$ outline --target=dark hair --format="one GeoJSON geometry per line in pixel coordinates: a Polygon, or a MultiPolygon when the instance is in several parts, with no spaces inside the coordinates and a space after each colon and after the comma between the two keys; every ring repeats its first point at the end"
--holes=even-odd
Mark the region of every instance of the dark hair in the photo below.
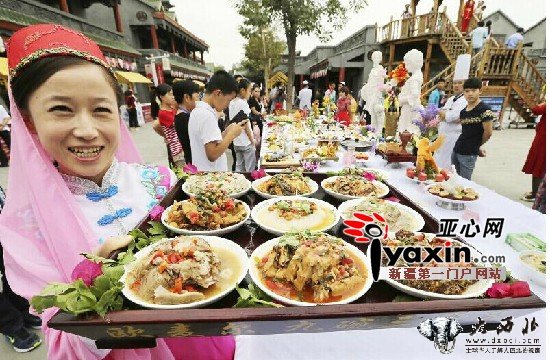
{"type": "Polygon", "coordinates": [[[437,83],[444,82],[445,84],[446,80],[443,78],[439,78],[437,81],[437,83]]]}
{"type": "Polygon", "coordinates": [[[260,97],[265,96],[266,94],[266,89],[264,88],[260,90],[260,97]]]}
{"type": "MultiPolygon", "coordinates": [[[[28,105],[28,101],[33,92],[37,90],[40,86],[56,73],[69,67],[83,65],[96,64],[78,57],[68,56],[50,56],[34,61],[21,70],[16,77],[11,80],[11,86],[13,97],[17,106],[21,109],[27,109],[28,105]]],[[[105,78],[115,93],[118,105],[122,103],[122,92],[116,79],[107,69],[99,65],[103,69],[105,74],[105,78]]]]}
{"type": "Polygon", "coordinates": [[[465,90],[468,89],[481,89],[482,87],[482,81],[478,78],[474,78],[469,78],[466,80],[465,81],[463,87],[465,90]]]}
{"type": "Polygon", "coordinates": [[[525,30],[521,27],[520,26],[517,30],[518,33],[523,33],[524,31],[525,30]]]}
{"type": "Polygon", "coordinates": [[[223,70],[219,70],[214,73],[210,80],[205,87],[205,93],[209,94],[216,90],[220,90],[225,95],[233,93],[237,93],[238,86],[236,81],[230,74],[223,70]]]}
{"type": "Polygon", "coordinates": [[[242,89],[246,89],[250,86],[251,82],[248,79],[244,78],[242,78],[238,83],[237,90],[237,95],[242,89]]]}
{"type": "Polygon", "coordinates": [[[344,86],[342,86],[342,87],[339,91],[339,92],[343,92],[346,94],[344,95],[349,95],[350,91],[348,87],[344,86]]]}
{"type": "Polygon", "coordinates": [[[278,87],[282,86],[282,82],[281,81],[277,81],[275,85],[277,87],[278,87]]]}
{"type": "Polygon", "coordinates": [[[184,95],[192,96],[194,92],[195,93],[199,93],[200,89],[199,85],[193,81],[189,79],[186,80],[175,82],[172,89],[174,95],[175,101],[179,104],[183,103],[184,95]]]}
{"type": "Polygon", "coordinates": [[[160,110],[160,107],[156,100],[158,99],[160,102],[160,97],[166,95],[169,91],[173,90],[171,86],[167,84],[160,84],[155,88],[151,101],[151,115],[153,119],[156,119],[160,110]]]}
{"type": "Polygon", "coordinates": [[[127,90],[124,92],[124,96],[127,97],[132,95],[133,94],[132,90],[127,90]]]}
{"type": "Polygon", "coordinates": [[[477,27],[483,27],[485,25],[484,21],[478,21],[477,25],[479,26],[477,27]]]}

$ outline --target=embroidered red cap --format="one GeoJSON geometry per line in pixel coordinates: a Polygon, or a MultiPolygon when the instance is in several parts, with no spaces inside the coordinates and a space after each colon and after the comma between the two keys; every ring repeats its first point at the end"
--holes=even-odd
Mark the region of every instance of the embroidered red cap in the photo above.
{"type": "Polygon", "coordinates": [[[16,77],[19,71],[32,62],[45,57],[54,56],[72,56],[82,58],[88,61],[96,63],[112,71],[98,45],[80,32],[67,28],[57,24],[37,24],[20,29],[11,36],[7,43],[7,49],[8,65],[11,81],[16,77]]]}

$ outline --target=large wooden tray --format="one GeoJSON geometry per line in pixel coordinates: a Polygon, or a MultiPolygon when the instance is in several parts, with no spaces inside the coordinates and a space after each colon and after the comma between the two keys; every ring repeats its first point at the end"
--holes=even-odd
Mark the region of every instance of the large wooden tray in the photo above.
{"type": "MultiPolygon", "coordinates": [[[[205,308],[174,310],[149,310],[136,307],[129,310],[108,313],[105,318],[94,316],[77,317],[64,313],[58,313],[49,322],[50,327],[93,339],[99,348],[122,348],[155,347],[155,338],[189,336],[207,336],[233,334],[259,335],[291,333],[306,333],[408,327],[416,327],[424,319],[439,316],[453,316],[463,325],[476,323],[478,315],[488,323],[497,323],[506,316],[522,316],[536,309],[545,307],[545,303],[535,295],[523,298],[448,300],[422,300],[411,302],[391,302],[395,297],[401,293],[380,280],[362,297],[352,304],[308,307],[262,308],[232,308],[238,296],[235,290],[223,299],[205,308]]],[[[256,247],[267,240],[275,237],[259,228],[243,226],[238,230],[225,236],[244,247],[256,247]]],[[[426,224],[423,231],[437,233],[438,223],[432,216],[418,207],[399,191],[390,185],[390,195],[399,198],[402,204],[409,206],[423,215],[426,224]]],[[[186,197],[179,182],[160,203],[164,206],[171,205],[174,199],[182,199],[186,197]]],[[[263,200],[252,191],[240,199],[252,206],[263,200]]],[[[329,196],[320,188],[313,196],[337,205],[341,202],[329,196]]],[[[319,184],[327,175],[309,174],[319,184]]],[[[338,228],[334,234],[341,236],[342,228],[338,228]]],[[[147,222],[145,218],[140,227],[144,230],[147,222]]],[[[365,251],[367,246],[356,244],[365,251]]]]}
{"type": "Polygon", "coordinates": [[[407,153],[388,153],[382,152],[377,149],[375,152],[379,155],[383,157],[388,163],[392,163],[409,162],[416,163],[416,155],[411,154],[407,153]]]}

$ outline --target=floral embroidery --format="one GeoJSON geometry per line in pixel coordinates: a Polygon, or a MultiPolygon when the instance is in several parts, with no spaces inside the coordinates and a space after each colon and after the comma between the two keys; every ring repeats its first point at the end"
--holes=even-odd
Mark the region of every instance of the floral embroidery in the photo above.
{"type": "Polygon", "coordinates": [[[107,199],[117,194],[118,192],[118,186],[114,185],[112,185],[108,187],[106,191],[94,191],[86,193],[86,198],[94,202],[98,202],[104,199],[107,199]]]}
{"type": "Polygon", "coordinates": [[[108,191],[110,186],[115,185],[119,176],[120,170],[120,166],[116,158],[104,176],[101,187],[92,181],[87,179],[80,178],[80,177],[63,174],[60,174],[65,181],[69,189],[73,194],[78,195],[85,195],[90,192],[95,192],[104,193],[108,191]]]}
{"type": "Polygon", "coordinates": [[[116,211],[115,213],[101,217],[97,222],[97,224],[101,226],[105,226],[110,224],[114,222],[115,220],[126,217],[127,216],[132,213],[132,209],[130,208],[124,208],[116,211]]]}
{"type": "Polygon", "coordinates": [[[149,194],[153,199],[148,206],[149,210],[156,205],[161,198],[165,196],[168,191],[169,182],[165,180],[165,177],[170,175],[162,174],[158,167],[143,167],[140,172],[141,182],[149,194]],[[166,183],[168,186],[162,185],[166,183]]]}

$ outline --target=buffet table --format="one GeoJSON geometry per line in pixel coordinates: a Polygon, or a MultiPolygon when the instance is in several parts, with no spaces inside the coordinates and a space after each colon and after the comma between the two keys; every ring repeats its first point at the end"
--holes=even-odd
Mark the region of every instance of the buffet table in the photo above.
{"type": "MultiPolygon", "coordinates": [[[[528,278],[521,265],[518,252],[505,243],[506,235],[512,233],[529,233],[546,242],[545,215],[500,195],[493,191],[474,182],[461,178],[457,182],[464,186],[474,188],[479,194],[479,200],[467,204],[464,211],[446,210],[437,205],[435,200],[428,194],[424,186],[406,176],[405,171],[413,163],[405,163],[397,167],[371,152],[369,159],[364,165],[369,168],[383,170],[388,174],[387,183],[397,188],[413,202],[438,220],[445,219],[459,219],[457,231],[472,218],[481,226],[481,233],[466,240],[485,255],[506,256],[505,266],[515,278],[527,280],[528,278]],[[504,224],[500,237],[490,236],[483,237],[483,227],[487,218],[504,218],[504,224]]],[[[396,328],[385,329],[307,334],[293,334],[262,336],[237,336],[236,359],[332,359],[336,358],[347,359],[421,359],[438,358],[442,356],[434,347],[432,343],[420,335],[416,327],[400,328],[396,322],[396,328]]],[[[455,350],[444,357],[448,359],[486,358],[490,356],[508,359],[515,359],[524,357],[545,359],[546,349],[545,336],[546,326],[546,309],[534,309],[514,318],[515,326],[510,334],[489,331],[485,334],[476,333],[474,338],[468,334],[462,334],[457,338],[455,350]],[[531,343],[538,341],[542,345],[531,349],[534,353],[524,354],[510,353],[511,345],[500,347],[494,344],[483,347],[479,345],[470,345],[471,338],[479,339],[483,343],[490,344],[503,339],[509,340],[512,344],[531,343]],[[539,332],[521,333],[526,320],[536,319],[539,332]]],[[[341,170],[344,166],[344,149],[340,149],[338,153],[339,161],[329,161],[320,165],[317,171],[322,173],[341,170]]],[[[528,280],[532,292],[545,301],[545,287],[528,280]]],[[[472,314],[472,324],[479,316],[485,320],[492,317],[490,312],[485,312],[481,315],[472,314]]],[[[433,318],[437,316],[453,316],[448,314],[426,314],[423,319],[433,318]]],[[[269,131],[263,134],[264,143],[269,131]]],[[[265,147],[262,143],[262,154],[265,154],[265,147]]],[[[457,306],[457,315],[462,309],[457,306]]]]}

